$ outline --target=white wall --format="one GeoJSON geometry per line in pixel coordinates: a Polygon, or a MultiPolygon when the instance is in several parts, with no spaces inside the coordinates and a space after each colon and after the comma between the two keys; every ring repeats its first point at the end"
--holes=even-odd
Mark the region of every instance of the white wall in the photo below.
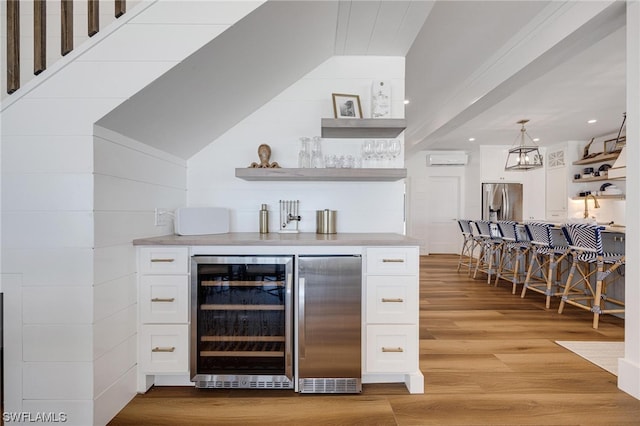
{"type": "MultiPolygon", "coordinates": [[[[188,206],[212,205],[231,209],[231,230],[238,232],[258,232],[258,211],[262,203],[268,204],[270,212],[270,231],[278,230],[278,200],[300,200],[301,217],[300,231],[315,232],[315,210],[326,209],[338,210],[337,232],[404,232],[404,182],[249,182],[235,178],[235,168],[246,167],[258,160],[257,147],[265,142],[272,147],[271,161],[276,161],[283,167],[297,167],[297,157],[300,137],[319,135],[321,118],[333,118],[332,93],[359,94],[364,118],[370,117],[370,99],[371,85],[374,80],[390,80],[392,87],[392,118],[402,118],[404,114],[404,57],[336,56],[326,61],[193,157],[188,162],[188,206]]],[[[324,139],[323,153],[359,155],[362,139],[324,139]]]]}
{"type": "Polygon", "coordinates": [[[168,234],[172,232],[171,226],[154,226],[154,209],[160,208],[172,210],[186,203],[186,162],[182,160],[108,130],[95,126],[94,148],[94,219],[93,348],[93,394],[96,402],[94,417],[96,424],[106,423],[125,404],[134,396],[137,388],[136,383],[137,295],[135,251],[130,241],[141,237],[168,234]]]}
{"type": "MultiPolygon", "coordinates": [[[[170,233],[170,228],[154,228],[153,207],[174,208],[185,203],[186,179],[185,163],[99,128],[94,138],[94,123],[140,89],[220,33],[220,23],[208,24],[194,11],[195,1],[189,10],[193,19],[175,13],[181,2],[147,2],[118,20],[112,33],[102,31],[37,78],[2,102],[2,277],[9,277],[10,287],[4,301],[19,313],[4,324],[11,339],[6,341],[5,375],[6,411],[66,412],[69,425],[105,424],[134,396],[136,376],[133,369],[137,318],[135,300],[135,258],[131,240],[137,237],[170,233]],[[148,29],[163,36],[148,38],[148,29]]],[[[244,15],[227,13],[228,27],[244,15]]],[[[227,10],[235,10],[232,2],[213,4],[227,10]]]]}
{"type": "MultiPolygon", "coordinates": [[[[459,212],[456,218],[473,219],[480,217],[481,207],[480,159],[478,147],[474,147],[470,150],[466,151],[468,155],[468,163],[464,166],[447,166],[431,167],[427,166],[427,159],[428,151],[419,151],[406,160],[406,166],[408,170],[409,181],[408,204],[408,235],[421,240],[421,254],[429,254],[430,249],[429,215],[425,212],[438,207],[426,205],[425,201],[429,199],[430,188],[426,183],[430,177],[458,177],[460,181],[460,189],[459,212]]],[[[452,238],[459,239],[459,246],[454,252],[458,252],[461,247],[462,239],[457,224],[452,224],[449,230],[452,238]]],[[[447,199],[441,202],[446,203],[447,199]]]]}

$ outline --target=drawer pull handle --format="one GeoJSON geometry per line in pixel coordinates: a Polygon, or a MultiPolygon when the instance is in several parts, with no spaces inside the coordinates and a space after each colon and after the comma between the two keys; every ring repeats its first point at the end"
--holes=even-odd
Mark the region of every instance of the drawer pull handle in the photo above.
{"type": "Polygon", "coordinates": [[[388,259],[386,258],[381,260],[383,261],[381,262],[386,263],[404,263],[405,260],[403,259],[392,259],[394,258],[388,259]]]}
{"type": "Polygon", "coordinates": [[[385,303],[402,303],[405,301],[401,298],[382,298],[382,302],[385,303]]]}
{"type": "Polygon", "coordinates": [[[152,352],[156,353],[159,352],[169,353],[174,352],[176,348],[174,347],[156,347],[152,349],[152,352]]]}
{"type": "Polygon", "coordinates": [[[400,353],[404,352],[404,349],[400,347],[394,348],[382,347],[382,352],[385,353],[389,352],[394,353],[400,353]]]}
{"type": "Polygon", "coordinates": [[[175,298],[153,298],[152,297],[151,302],[174,302],[175,300],[175,298]]]}
{"type": "Polygon", "coordinates": [[[171,263],[175,261],[175,259],[171,258],[152,258],[150,261],[153,263],[171,263]]]}

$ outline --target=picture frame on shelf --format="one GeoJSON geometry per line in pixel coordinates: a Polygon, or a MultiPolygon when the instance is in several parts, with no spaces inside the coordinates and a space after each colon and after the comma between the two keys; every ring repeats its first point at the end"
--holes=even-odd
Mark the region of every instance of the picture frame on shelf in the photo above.
{"type": "Polygon", "coordinates": [[[362,110],[359,95],[333,93],[332,96],[334,112],[335,118],[362,118],[362,110]]]}

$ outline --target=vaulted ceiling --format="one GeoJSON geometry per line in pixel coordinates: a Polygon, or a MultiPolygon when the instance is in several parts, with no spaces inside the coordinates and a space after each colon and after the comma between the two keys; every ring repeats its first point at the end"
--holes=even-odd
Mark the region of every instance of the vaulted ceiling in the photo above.
{"type": "Polygon", "coordinates": [[[572,139],[585,139],[615,131],[620,123],[625,106],[625,63],[624,2],[492,1],[343,1],[268,1],[228,30],[100,120],[97,124],[184,158],[189,158],[332,55],[385,55],[406,57],[406,96],[410,101],[405,110],[408,123],[405,139],[408,153],[428,149],[470,149],[469,137],[476,137],[476,144],[510,144],[517,133],[516,120],[530,118],[530,133],[541,138],[541,145],[572,139]],[[588,118],[598,118],[598,123],[589,127],[585,123],[588,118]]]}

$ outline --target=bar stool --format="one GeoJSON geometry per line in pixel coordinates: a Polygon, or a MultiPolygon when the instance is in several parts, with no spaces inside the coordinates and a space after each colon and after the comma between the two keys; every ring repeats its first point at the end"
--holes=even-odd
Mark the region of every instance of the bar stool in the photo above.
{"type": "Polygon", "coordinates": [[[604,253],[601,232],[604,227],[588,224],[565,224],[562,229],[573,252],[573,260],[563,293],[558,312],[562,313],[565,303],[593,312],[593,328],[597,330],[600,315],[607,313],[624,313],[624,302],[607,296],[607,286],[617,281],[620,276],[607,280],[619,267],[625,264],[625,255],[617,253],[604,253]],[[580,276],[576,282],[572,283],[575,271],[579,272],[580,276]],[[595,291],[589,279],[595,275],[595,291]],[[620,308],[607,308],[606,304],[617,306],[620,308]],[[576,291],[579,286],[582,286],[582,291],[576,291]],[[604,300],[605,308],[601,307],[604,300]],[[595,269],[590,269],[595,263],[595,269]]]}
{"type": "Polygon", "coordinates": [[[480,244],[481,250],[477,259],[473,277],[475,279],[479,271],[487,274],[487,283],[490,284],[492,275],[496,272],[494,268],[498,267],[500,256],[500,251],[503,244],[503,240],[494,236],[491,229],[491,222],[483,220],[478,220],[474,222],[478,231],[478,237],[480,237],[480,244]]]}
{"type": "Polygon", "coordinates": [[[471,226],[472,220],[458,219],[457,221],[463,236],[463,243],[459,258],[457,269],[459,273],[461,266],[467,267],[470,276],[473,266],[473,257],[475,250],[481,243],[481,238],[473,234],[473,231],[471,226]]]}
{"type": "Polygon", "coordinates": [[[496,221],[498,230],[503,241],[500,260],[494,284],[496,287],[500,278],[504,279],[512,283],[512,294],[516,293],[517,284],[524,284],[526,275],[523,268],[521,272],[521,268],[525,263],[525,259],[527,254],[531,248],[530,242],[522,239],[519,235],[517,227],[517,222],[511,221],[496,221]]]}
{"type": "Polygon", "coordinates": [[[561,265],[563,261],[567,260],[571,251],[568,245],[556,245],[552,232],[553,224],[531,222],[523,224],[531,242],[531,259],[522,291],[521,298],[525,297],[527,289],[540,293],[546,296],[545,308],[550,309],[550,304],[551,296],[560,296],[563,292],[560,288],[560,277],[562,273],[561,265]],[[542,278],[535,277],[534,274],[542,274],[542,278]]]}

